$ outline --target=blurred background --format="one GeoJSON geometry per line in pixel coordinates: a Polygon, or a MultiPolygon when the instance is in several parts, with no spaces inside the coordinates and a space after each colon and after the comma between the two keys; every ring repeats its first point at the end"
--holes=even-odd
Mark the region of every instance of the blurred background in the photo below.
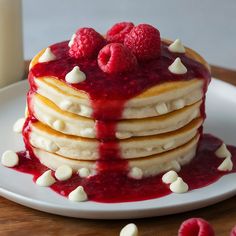
{"type": "Polygon", "coordinates": [[[24,55],[25,59],[30,59],[41,49],[53,43],[64,40],[69,39],[73,33],[77,28],[87,26],[95,28],[99,32],[104,33],[115,23],[121,21],[132,21],[136,24],[141,23],[148,23],[154,25],[160,30],[162,37],[171,39],[180,38],[184,44],[194,49],[204,56],[209,63],[230,68],[236,68],[236,0],[207,0],[203,1],[189,0],[121,0],[117,1],[105,0],[59,0],[23,0],[24,49],[24,55]]]}

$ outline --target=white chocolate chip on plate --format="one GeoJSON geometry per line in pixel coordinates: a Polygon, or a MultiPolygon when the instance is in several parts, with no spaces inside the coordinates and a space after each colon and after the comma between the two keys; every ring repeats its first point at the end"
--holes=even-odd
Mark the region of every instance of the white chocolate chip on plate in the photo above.
{"type": "Polygon", "coordinates": [[[55,172],[55,176],[58,180],[63,181],[70,179],[73,173],[72,169],[71,167],[66,165],[61,165],[63,166],[58,167],[55,172]]]}
{"type": "Polygon", "coordinates": [[[85,178],[89,176],[90,174],[90,170],[87,168],[84,167],[78,170],[78,174],[81,178],[85,178]]]}
{"type": "Polygon", "coordinates": [[[69,200],[76,202],[80,202],[87,201],[88,198],[86,192],[85,192],[83,187],[82,186],[78,186],[76,189],[71,192],[70,193],[68,196],[69,200]]]}
{"type": "Polygon", "coordinates": [[[187,192],[189,188],[188,187],[188,186],[183,180],[181,177],[177,177],[177,178],[174,182],[170,184],[170,190],[174,193],[183,193],[187,192]]]}
{"type": "Polygon", "coordinates": [[[52,171],[50,170],[45,171],[36,181],[36,184],[42,187],[48,187],[54,184],[56,181],[52,175],[52,171]]]}
{"type": "Polygon", "coordinates": [[[231,159],[231,157],[226,157],[223,162],[222,162],[218,168],[219,171],[231,171],[233,168],[233,163],[231,159]]]}
{"type": "Polygon", "coordinates": [[[13,131],[17,133],[21,133],[25,122],[25,118],[21,118],[19,119],[14,123],[13,127],[13,131]]]}
{"type": "Polygon", "coordinates": [[[129,173],[128,174],[129,177],[135,179],[142,179],[143,175],[143,171],[139,168],[137,167],[132,167],[129,173]]]}
{"type": "Polygon", "coordinates": [[[231,156],[231,154],[227,148],[227,147],[223,142],[222,145],[216,150],[215,155],[220,158],[232,157],[231,156]]]}
{"type": "Polygon", "coordinates": [[[162,176],[162,181],[166,184],[170,184],[177,180],[178,176],[178,175],[175,171],[171,170],[169,171],[162,176]]]}
{"type": "Polygon", "coordinates": [[[18,165],[19,161],[19,157],[18,156],[14,151],[8,150],[6,151],[2,154],[1,161],[2,165],[6,166],[7,167],[13,167],[17,165],[18,165]]]}

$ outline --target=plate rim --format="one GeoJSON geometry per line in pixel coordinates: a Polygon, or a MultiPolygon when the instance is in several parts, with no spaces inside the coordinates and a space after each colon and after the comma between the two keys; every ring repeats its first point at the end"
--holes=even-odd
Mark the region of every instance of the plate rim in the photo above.
{"type": "MultiPolygon", "coordinates": [[[[159,209],[161,210],[175,207],[176,208],[188,208],[189,206],[197,203],[203,206],[198,207],[194,207],[183,211],[177,209],[174,213],[183,212],[200,208],[217,203],[235,195],[236,193],[236,187],[227,192],[228,193],[223,192],[220,194],[201,199],[197,201],[193,201],[182,203],[178,203],[173,205],[165,206],[157,206],[149,205],[148,208],[145,204],[135,208],[129,209],[124,209],[124,207],[133,203],[137,204],[141,202],[155,201],[156,199],[132,202],[116,203],[95,203],[99,205],[106,206],[106,210],[102,211],[98,209],[93,209],[89,208],[85,209],[78,207],[73,207],[76,205],[71,205],[69,208],[65,205],[60,206],[56,204],[49,202],[28,197],[20,194],[21,193],[14,192],[1,186],[0,187],[0,195],[6,198],[25,206],[35,209],[40,210],[39,207],[44,206],[48,207],[48,209],[56,209],[62,211],[66,209],[74,212],[75,213],[79,211],[82,213],[87,212],[85,213],[103,212],[114,213],[114,209],[107,208],[107,206],[115,205],[119,205],[125,206],[119,209],[115,209],[116,213],[115,215],[122,213],[143,211],[147,212],[148,210],[153,212],[159,209]],[[28,202],[35,206],[30,206],[26,204],[28,202]],[[13,200],[11,198],[18,199],[20,201],[13,200]],[[211,200],[211,204],[207,202],[211,200]]],[[[9,85],[0,89],[0,95],[6,91],[10,89],[15,89],[19,86],[27,86],[27,78],[26,80],[22,80],[15,83],[9,85]]],[[[236,92],[236,87],[233,85],[215,78],[213,78],[211,83],[225,86],[232,89],[236,92]]],[[[204,189],[215,184],[223,179],[228,176],[236,175],[236,173],[232,173],[222,177],[214,183],[210,185],[206,186],[200,189],[204,189]]],[[[134,216],[130,218],[135,218],[164,215],[165,214],[157,214],[153,213],[148,216],[138,216],[136,217],[134,216]]],[[[80,215],[79,218],[102,219],[108,219],[108,217],[103,217],[96,218],[90,217],[84,217],[80,215]]],[[[116,217],[113,219],[125,219],[130,217],[116,217]]],[[[46,212],[61,215],[50,211],[42,210],[46,212]]],[[[163,197],[164,198],[168,196],[173,195],[173,193],[163,197]]],[[[172,212],[167,214],[173,214],[172,212]]],[[[66,214],[60,214],[65,216],[66,214]]],[[[76,215],[71,217],[77,217],[76,215]]],[[[193,192],[194,190],[190,191],[193,192]]]]}

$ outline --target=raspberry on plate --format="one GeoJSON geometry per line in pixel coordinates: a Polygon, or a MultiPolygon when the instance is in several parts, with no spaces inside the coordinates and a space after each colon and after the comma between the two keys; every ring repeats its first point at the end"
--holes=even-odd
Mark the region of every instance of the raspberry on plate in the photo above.
{"type": "Polygon", "coordinates": [[[112,42],[123,43],[124,41],[125,36],[133,29],[134,25],[132,22],[121,22],[114,25],[107,31],[106,38],[108,42],[112,42]]]}
{"type": "Polygon", "coordinates": [[[234,226],[234,227],[231,231],[230,236],[236,236],[236,226],[234,226]]]}
{"type": "Polygon", "coordinates": [[[178,236],[213,236],[215,235],[214,231],[212,227],[208,222],[203,219],[199,218],[190,218],[182,223],[180,227],[178,232],[178,236]]]}
{"type": "Polygon", "coordinates": [[[146,24],[141,24],[139,25],[134,27],[125,37],[124,41],[124,45],[127,47],[136,55],[137,59],[142,60],[148,60],[157,58],[160,56],[161,46],[160,32],[157,29],[150,25],[146,24]]]}
{"type": "Polygon", "coordinates": [[[129,71],[134,69],[137,65],[137,60],[136,58],[130,50],[123,45],[119,43],[110,43],[101,49],[98,55],[98,64],[101,69],[102,70],[107,73],[120,73],[129,71]]]}
{"type": "Polygon", "coordinates": [[[98,52],[105,44],[105,39],[98,33],[93,29],[91,28],[82,28],[78,29],[73,40],[73,42],[69,50],[69,52],[70,56],[79,59],[90,58],[96,56],[98,52]]]}

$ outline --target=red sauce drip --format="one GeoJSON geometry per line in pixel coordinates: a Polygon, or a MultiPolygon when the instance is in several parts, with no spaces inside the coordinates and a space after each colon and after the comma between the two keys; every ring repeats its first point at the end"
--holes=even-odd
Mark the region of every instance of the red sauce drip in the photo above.
{"type": "MultiPolygon", "coordinates": [[[[79,185],[82,185],[88,195],[90,200],[100,202],[105,202],[110,203],[135,201],[144,200],[162,197],[170,194],[169,186],[163,183],[161,179],[162,175],[158,175],[153,177],[145,178],[141,180],[136,180],[128,178],[126,172],[106,171],[86,179],[81,179],[78,175],[74,175],[70,180],[61,182],[59,181],[50,187],[58,193],[64,196],[66,196],[79,185]]],[[[203,187],[211,184],[215,182],[223,176],[232,173],[236,173],[236,147],[228,146],[228,148],[232,155],[232,160],[234,164],[234,169],[230,172],[222,172],[217,170],[217,168],[223,160],[215,156],[215,150],[223,143],[220,139],[208,134],[204,134],[200,140],[198,150],[194,159],[188,164],[182,167],[181,171],[178,173],[189,186],[190,191],[191,190],[203,187]]],[[[37,158],[29,157],[26,152],[19,152],[20,161],[18,166],[14,168],[19,171],[31,174],[34,176],[35,181],[47,168],[38,162],[37,158]]]]}

